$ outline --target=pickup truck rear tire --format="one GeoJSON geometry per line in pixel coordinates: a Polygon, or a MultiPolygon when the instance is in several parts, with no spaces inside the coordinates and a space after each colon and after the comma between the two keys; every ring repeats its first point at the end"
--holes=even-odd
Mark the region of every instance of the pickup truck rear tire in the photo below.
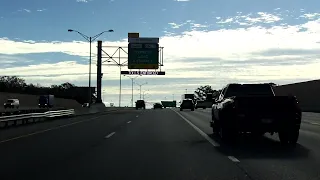
{"type": "Polygon", "coordinates": [[[299,130],[296,130],[292,131],[282,131],[278,133],[280,141],[283,145],[294,145],[292,146],[296,145],[296,144],[298,140],[299,134],[299,130]]]}

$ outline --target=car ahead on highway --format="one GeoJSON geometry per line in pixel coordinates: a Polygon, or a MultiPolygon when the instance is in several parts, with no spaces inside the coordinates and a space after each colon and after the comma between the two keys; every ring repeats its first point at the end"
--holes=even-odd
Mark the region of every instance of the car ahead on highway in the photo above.
{"type": "Polygon", "coordinates": [[[213,129],[213,132],[219,134],[223,140],[232,140],[236,137],[238,133],[244,133],[249,132],[256,136],[261,136],[268,132],[272,135],[277,132],[281,143],[295,145],[298,139],[301,120],[301,111],[297,99],[293,96],[275,96],[271,85],[267,84],[228,84],[221,92],[218,98],[212,106],[212,120],[210,124],[213,129]]]}
{"type": "Polygon", "coordinates": [[[191,109],[189,110],[194,111],[195,107],[194,102],[192,99],[184,99],[181,103],[180,107],[180,111],[183,111],[183,109],[191,109]]]}
{"type": "Polygon", "coordinates": [[[162,109],[163,107],[164,106],[160,103],[154,103],[153,105],[153,109],[162,109]]]}
{"type": "Polygon", "coordinates": [[[17,108],[18,109],[20,104],[18,99],[7,99],[8,100],[4,103],[4,107],[5,109],[8,108],[17,108]]]}
{"type": "Polygon", "coordinates": [[[137,100],[136,103],[136,109],[141,109],[139,108],[145,109],[145,101],[143,100],[137,100]]]}
{"type": "Polygon", "coordinates": [[[205,101],[201,100],[198,100],[197,102],[196,100],[195,109],[200,108],[206,109],[206,105],[205,101]]]}

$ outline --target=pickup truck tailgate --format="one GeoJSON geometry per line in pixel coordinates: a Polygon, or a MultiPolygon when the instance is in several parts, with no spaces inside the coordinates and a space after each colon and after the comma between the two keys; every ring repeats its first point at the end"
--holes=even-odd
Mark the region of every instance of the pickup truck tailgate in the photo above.
{"type": "Polygon", "coordinates": [[[286,126],[286,124],[293,124],[300,123],[301,119],[301,112],[294,97],[286,96],[263,97],[237,97],[234,99],[236,104],[235,109],[236,117],[238,126],[239,126],[245,129],[251,129],[255,127],[262,126],[266,128],[274,126],[278,127],[282,126],[286,126]],[[296,121],[296,123],[292,123],[292,121],[296,121]]]}
{"type": "Polygon", "coordinates": [[[237,97],[234,99],[236,103],[236,106],[238,111],[247,112],[257,112],[262,113],[266,112],[270,113],[274,112],[275,113],[284,113],[289,112],[291,113],[297,110],[297,108],[298,108],[296,99],[294,97],[286,96],[275,96],[271,97],[237,97]]]}

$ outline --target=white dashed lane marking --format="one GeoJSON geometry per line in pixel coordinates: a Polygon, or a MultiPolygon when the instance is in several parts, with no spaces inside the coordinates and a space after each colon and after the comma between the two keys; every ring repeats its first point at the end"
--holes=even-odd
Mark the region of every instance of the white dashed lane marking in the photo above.
{"type": "Polygon", "coordinates": [[[236,158],[233,156],[228,156],[229,159],[234,162],[239,163],[240,161],[236,158]]]}
{"type": "Polygon", "coordinates": [[[106,139],[109,138],[115,134],[115,132],[113,132],[111,133],[105,137],[106,139]]]}
{"type": "Polygon", "coordinates": [[[126,122],[129,123],[131,123],[131,121],[126,122]]]}

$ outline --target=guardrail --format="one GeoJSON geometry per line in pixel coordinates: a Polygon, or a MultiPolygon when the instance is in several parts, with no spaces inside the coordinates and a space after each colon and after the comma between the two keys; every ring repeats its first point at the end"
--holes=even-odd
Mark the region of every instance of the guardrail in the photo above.
{"type": "Polygon", "coordinates": [[[67,108],[61,107],[57,107],[53,108],[39,108],[23,109],[24,108],[18,109],[12,109],[4,110],[0,111],[0,117],[3,116],[7,116],[23,114],[36,113],[43,113],[49,111],[64,110],[67,108]]]}
{"type": "Polygon", "coordinates": [[[41,113],[34,113],[22,114],[6,116],[0,116],[0,122],[1,124],[4,123],[4,127],[7,127],[11,121],[12,123],[13,121],[13,125],[17,125],[18,121],[20,121],[23,123],[21,124],[26,124],[30,122],[31,120],[34,122],[37,120],[45,119],[49,119],[57,117],[72,116],[76,113],[75,112],[74,109],[69,109],[65,110],[61,110],[49,111],[41,113]]]}

